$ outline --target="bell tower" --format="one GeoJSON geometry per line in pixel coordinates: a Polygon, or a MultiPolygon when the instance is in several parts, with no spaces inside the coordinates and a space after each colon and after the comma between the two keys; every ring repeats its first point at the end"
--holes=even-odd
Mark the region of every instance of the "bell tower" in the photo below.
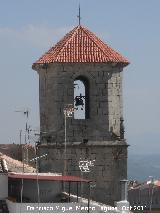
{"type": "Polygon", "coordinates": [[[110,204],[120,200],[120,180],[127,178],[127,144],[124,138],[123,111],[122,98],[122,74],[123,68],[129,64],[128,60],[122,56],[102,41],[93,33],[84,27],[80,25],[72,30],[67,34],[53,47],[33,64],[32,68],[38,72],[39,76],[39,92],[40,114],[40,142],[38,149],[40,154],[48,153],[47,159],[41,159],[40,164],[40,171],[47,172],[51,171],[64,173],[64,160],[66,163],[65,170],[65,174],[70,175],[82,176],[95,181],[95,186],[91,192],[91,196],[94,200],[110,204]],[[95,161],[89,172],[82,172],[79,166],[79,162],[82,161],[95,161]]]}

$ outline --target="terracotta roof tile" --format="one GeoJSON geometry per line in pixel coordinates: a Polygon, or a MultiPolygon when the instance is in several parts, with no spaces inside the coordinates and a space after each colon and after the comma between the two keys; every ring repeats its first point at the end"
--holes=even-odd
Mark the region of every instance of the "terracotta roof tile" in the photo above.
{"type": "Polygon", "coordinates": [[[39,59],[33,64],[37,64],[51,63],[58,62],[73,62],[71,63],[80,62],[84,63],[87,62],[96,62],[94,63],[102,62],[106,62],[121,63],[125,65],[129,65],[129,61],[98,38],[95,34],[91,32],[87,29],[86,28],[79,25],[72,30],[68,33],[54,46],[39,59]]]}

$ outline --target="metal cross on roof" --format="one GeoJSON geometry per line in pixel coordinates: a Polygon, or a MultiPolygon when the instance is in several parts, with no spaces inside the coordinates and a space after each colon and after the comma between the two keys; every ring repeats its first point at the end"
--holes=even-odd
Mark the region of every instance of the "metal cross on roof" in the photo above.
{"type": "Polygon", "coordinates": [[[80,3],[79,5],[79,15],[77,16],[79,20],[79,26],[81,23],[81,12],[80,3]]]}

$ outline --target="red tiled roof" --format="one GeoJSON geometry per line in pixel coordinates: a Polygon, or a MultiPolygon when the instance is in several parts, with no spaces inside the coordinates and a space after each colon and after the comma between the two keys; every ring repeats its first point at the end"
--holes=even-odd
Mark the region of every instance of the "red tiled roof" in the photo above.
{"type": "Polygon", "coordinates": [[[69,62],[73,63],[78,62],[106,62],[121,63],[125,65],[129,65],[129,61],[98,38],[95,34],[91,32],[87,29],[86,28],[79,25],[72,30],[68,33],[54,46],[39,59],[33,64],[41,64],[57,62],[69,62]]]}
{"type": "Polygon", "coordinates": [[[44,180],[57,181],[74,182],[84,182],[88,183],[93,181],[85,179],[84,179],[80,177],[74,176],[68,176],[54,175],[56,176],[52,175],[44,175],[40,173],[39,172],[37,177],[37,175],[36,173],[32,174],[22,173],[23,174],[17,173],[8,173],[8,177],[14,179],[20,179],[33,180],[37,180],[38,177],[38,179],[39,180],[44,180]]]}
{"type": "Polygon", "coordinates": [[[159,187],[160,187],[160,180],[158,180],[154,182],[154,186],[155,185],[159,187]]]}

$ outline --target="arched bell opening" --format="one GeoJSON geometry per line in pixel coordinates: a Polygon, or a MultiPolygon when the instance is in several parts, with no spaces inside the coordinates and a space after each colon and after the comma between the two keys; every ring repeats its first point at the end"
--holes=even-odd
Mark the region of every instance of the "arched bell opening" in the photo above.
{"type": "Polygon", "coordinates": [[[76,78],[74,81],[74,119],[85,119],[89,118],[89,84],[87,79],[81,76],[81,77],[76,78]]]}

